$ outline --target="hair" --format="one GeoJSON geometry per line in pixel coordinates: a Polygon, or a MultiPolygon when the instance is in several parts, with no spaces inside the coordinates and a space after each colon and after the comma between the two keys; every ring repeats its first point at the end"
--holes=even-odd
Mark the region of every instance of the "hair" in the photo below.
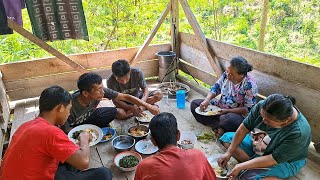
{"type": "Polygon", "coordinates": [[[98,85],[102,83],[102,79],[100,75],[93,73],[85,73],[81,75],[78,80],[77,85],[80,92],[81,94],[84,91],[90,92],[93,87],[94,84],[98,84],[98,85]]]}
{"type": "Polygon", "coordinates": [[[237,57],[233,57],[230,62],[230,65],[236,69],[237,73],[242,75],[246,75],[248,71],[249,72],[252,71],[252,65],[248,63],[246,59],[240,56],[235,56],[237,57]]]}
{"type": "Polygon", "coordinates": [[[269,96],[268,96],[266,100],[264,102],[262,106],[263,110],[267,112],[270,115],[280,121],[284,121],[285,120],[289,117],[291,117],[294,111],[293,107],[295,103],[295,98],[292,96],[285,96],[281,94],[273,94],[269,96]]]}
{"type": "Polygon", "coordinates": [[[161,149],[168,145],[176,145],[177,143],[177,133],[178,135],[177,121],[174,115],[170,113],[169,113],[164,112],[157,115],[152,118],[150,123],[149,126],[151,133],[151,134],[159,149],[161,149]]]}
{"type": "Polygon", "coordinates": [[[120,60],[115,61],[112,65],[112,71],[113,75],[117,77],[121,77],[127,74],[130,70],[130,66],[128,62],[128,61],[122,59],[120,60]]]}
{"type": "Polygon", "coordinates": [[[59,86],[52,86],[42,91],[39,101],[39,105],[40,113],[45,112],[47,112],[53,110],[56,106],[61,104],[65,106],[69,105],[71,101],[71,97],[70,93],[61,87],[59,86]]]}

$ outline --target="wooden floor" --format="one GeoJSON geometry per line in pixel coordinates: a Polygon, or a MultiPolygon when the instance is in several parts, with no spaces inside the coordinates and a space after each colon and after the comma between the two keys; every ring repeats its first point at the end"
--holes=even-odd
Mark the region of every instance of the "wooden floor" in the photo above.
{"type": "MultiPolygon", "coordinates": [[[[191,90],[188,95],[185,109],[177,109],[175,100],[169,98],[168,102],[161,101],[157,103],[159,106],[161,112],[169,112],[174,114],[178,121],[178,127],[180,131],[186,131],[193,132],[197,135],[203,134],[205,132],[210,132],[211,129],[195,121],[195,120],[190,111],[190,104],[191,100],[199,98],[204,98],[203,96],[193,90],[191,90]]],[[[110,169],[112,172],[115,180],[130,180],[134,179],[134,172],[123,172],[118,169],[113,163],[113,159],[117,153],[113,148],[110,141],[107,142],[98,144],[98,145],[91,147],[91,155],[90,166],[91,168],[104,166],[110,169]],[[101,160],[100,160],[99,156],[100,154],[101,160]]],[[[18,104],[15,108],[14,115],[14,121],[12,126],[11,137],[13,133],[22,123],[34,118],[38,115],[38,101],[31,101],[33,102],[22,103],[18,104]]],[[[320,179],[320,166],[309,160],[308,161],[307,165],[296,177],[288,178],[291,180],[316,180],[320,179]]],[[[195,144],[195,148],[200,149],[208,157],[215,154],[220,153],[224,153],[224,150],[220,147],[222,146],[214,140],[210,141],[199,141],[195,144]]],[[[126,134],[126,131],[130,126],[138,124],[134,118],[131,118],[127,120],[114,120],[110,125],[116,129],[118,134],[126,134]]],[[[112,102],[108,100],[100,102],[100,106],[113,106],[112,102]]],[[[154,83],[149,84],[150,90],[154,89],[158,85],[154,83]]],[[[232,158],[232,166],[237,162],[232,158]]],[[[148,156],[143,156],[144,158],[148,156]]],[[[134,151],[134,147],[132,150],[134,151]]]]}
{"type": "MultiPolygon", "coordinates": [[[[211,129],[196,122],[192,115],[190,111],[190,100],[198,98],[203,98],[203,96],[192,90],[188,93],[186,107],[185,109],[177,109],[175,100],[169,99],[167,103],[163,101],[158,102],[159,107],[161,112],[169,112],[174,114],[178,121],[178,127],[180,131],[184,131],[193,132],[197,135],[201,135],[205,132],[210,132],[211,129]]],[[[114,165],[113,160],[114,156],[118,153],[113,148],[110,141],[109,142],[101,143],[91,148],[91,162],[90,167],[101,167],[102,165],[108,168],[112,171],[115,180],[128,180],[134,179],[134,172],[126,172],[124,173],[121,171],[114,165]],[[99,158],[98,153],[99,152],[102,162],[101,162],[99,158]]],[[[195,148],[199,149],[205,153],[207,157],[215,154],[225,152],[213,141],[199,141],[195,144],[195,148]]],[[[119,134],[126,134],[126,131],[129,127],[137,124],[136,118],[131,118],[127,120],[114,120],[110,125],[115,128],[119,134]]],[[[148,88],[155,88],[157,84],[151,84],[148,88]]],[[[103,102],[103,106],[110,104],[110,102],[103,102]]],[[[144,158],[148,156],[143,156],[144,158]]],[[[134,151],[134,147],[132,150],[134,151]]],[[[235,160],[232,161],[235,162],[235,160]]]]}

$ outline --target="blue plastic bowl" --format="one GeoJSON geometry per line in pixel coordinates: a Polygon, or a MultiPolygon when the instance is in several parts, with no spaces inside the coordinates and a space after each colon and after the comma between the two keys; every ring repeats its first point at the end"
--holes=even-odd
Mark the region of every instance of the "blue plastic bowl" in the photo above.
{"type": "Polygon", "coordinates": [[[105,128],[101,128],[103,132],[103,137],[101,141],[99,142],[106,142],[112,140],[116,135],[116,130],[112,128],[108,127],[103,127],[105,128]],[[108,133],[108,132],[112,134],[112,137],[107,140],[106,140],[104,136],[108,133]]]}

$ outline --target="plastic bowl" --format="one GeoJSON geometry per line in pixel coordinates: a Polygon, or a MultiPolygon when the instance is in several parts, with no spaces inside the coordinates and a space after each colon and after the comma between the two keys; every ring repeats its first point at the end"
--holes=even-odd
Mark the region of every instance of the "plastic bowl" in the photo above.
{"type": "Polygon", "coordinates": [[[142,158],[140,154],[132,151],[126,151],[121,153],[120,153],[116,155],[114,159],[114,163],[120,170],[128,172],[128,171],[132,171],[135,170],[138,165],[137,165],[133,167],[128,168],[120,167],[119,164],[120,160],[124,157],[130,155],[132,155],[138,158],[139,162],[139,164],[142,160],[142,158]]]}
{"type": "Polygon", "coordinates": [[[112,141],[112,145],[115,149],[116,150],[120,152],[126,151],[131,149],[134,145],[135,143],[135,139],[133,137],[126,135],[122,135],[115,137],[112,141]]]}
{"type": "Polygon", "coordinates": [[[103,127],[105,128],[101,128],[103,133],[103,137],[101,141],[99,142],[106,142],[112,140],[116,135],[116,130],[112,128],[108,127],[103,127]],[[108,133],[110,133],[112,135],[109,139],[105,139],[105,135],[108,133]]]}
{"type": "Polygon", "coordinates": [[[197,140],[197,138],[195,134],[190,132],[181,132],[180,136],[180,140],[178,142],[178,146],[182,148],[183,149],[189,149],[193,148],[197,140]],[[192,142],[189,144],[182,143],[186,141],[187,141],[192,142]]]}
{"type": "Polygon", "coordinates": [[[127,132],[128,132],[128,135],[132,136],[132,137],[136,139],[134,140],[140,141],[138,140],[145,139],[150,133],[150,131],[148,127],[144,125],[135,125],[137,126],[133,126],[129,128],[127,132]],[[136,136],[130,133],[134,128],[137,128],[142,131],[146,132],[146,134],[141,136],[136,136]]]}

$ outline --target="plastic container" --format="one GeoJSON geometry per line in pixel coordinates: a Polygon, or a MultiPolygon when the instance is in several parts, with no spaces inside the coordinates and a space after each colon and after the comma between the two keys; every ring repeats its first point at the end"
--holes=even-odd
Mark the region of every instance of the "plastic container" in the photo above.
{"type": "Polygon", "coordinates": [[[179,90],[176,92],[176,96],[177,108],[182,109],[186,108],[185,107],[185,100],[186,94],[184,90],[179,90]]]}

